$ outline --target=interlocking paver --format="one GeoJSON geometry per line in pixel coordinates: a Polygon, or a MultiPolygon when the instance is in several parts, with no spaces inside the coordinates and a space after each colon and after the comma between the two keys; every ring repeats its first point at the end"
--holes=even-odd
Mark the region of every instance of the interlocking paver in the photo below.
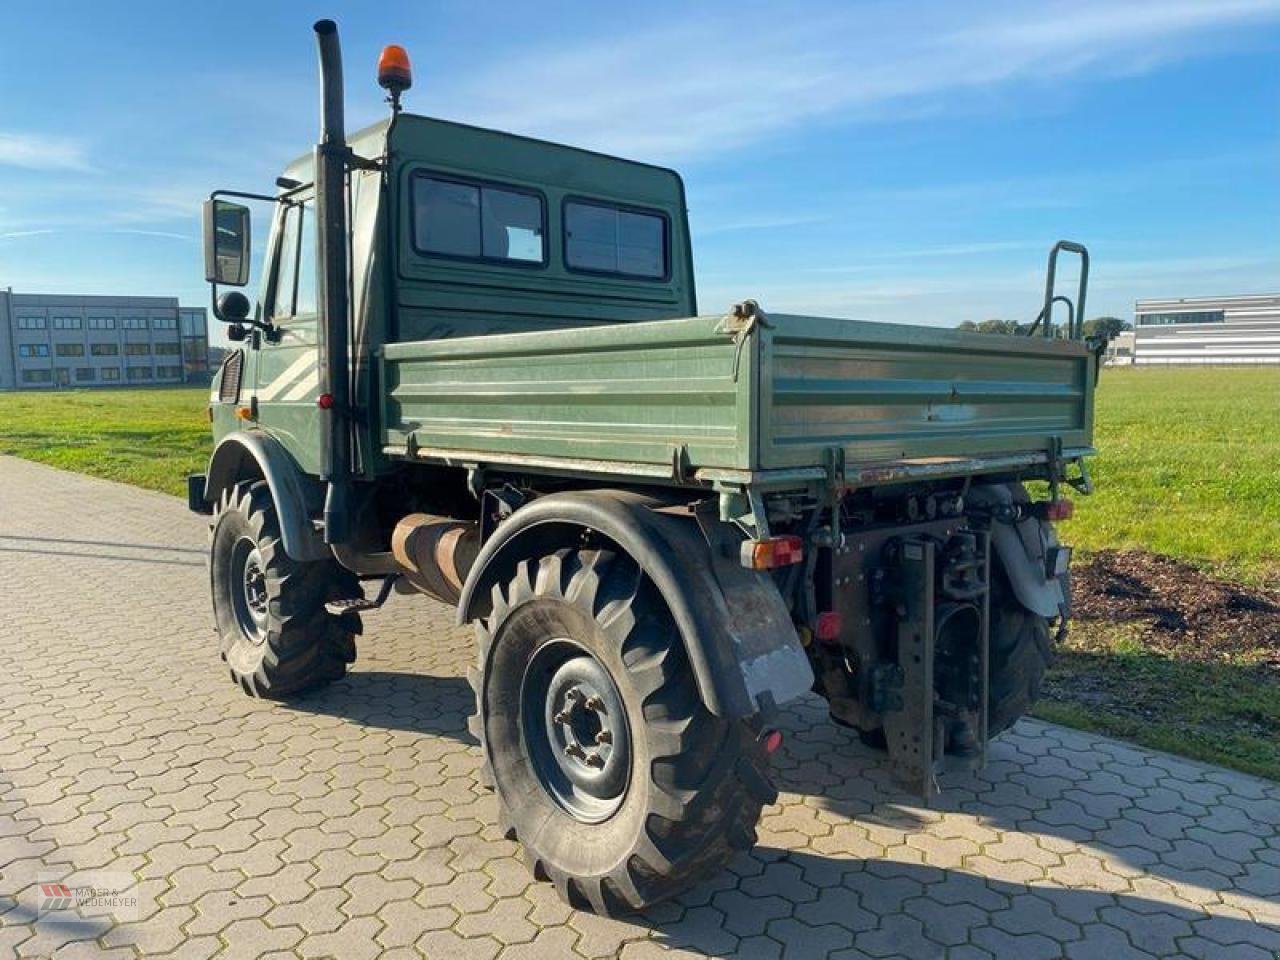
{"type": "Polygon", "coordinates": [[[756,850],[733,861],[724,875],[644,915],[611,921],[576,912],[529,876],[516,846],[498,832],[495,799],[478,786],[479,752],[466,732],[472,638],[443,606],[401,597],[367,618],[358,664],[347,679],[289,705],[250,701],[224,679],[209,624],[204,522],[170,498],[0,457],[0,956],[257,957],[519,958],[870,957],[988,958],[1171,956],[1272,960],[1280,947],[1280,786],[1074,731],[1025,720],[994,743],[986,771],[948,773],[934,810],[896,790],[877,757],[827,720],[823,703],[811,697],[783,710],[786,743],[776,758],[779,805],[766,809],[756,850]],[[38,918],[37,876],[98,866],[132,872],[138,880],[141,919],[62,926],[38,918]]]}

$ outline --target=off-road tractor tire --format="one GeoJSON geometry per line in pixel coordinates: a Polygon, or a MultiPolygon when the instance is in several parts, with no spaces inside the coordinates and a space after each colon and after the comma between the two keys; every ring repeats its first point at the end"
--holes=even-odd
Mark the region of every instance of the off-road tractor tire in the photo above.
{"type": "Polygon", "coordinates": [[[991,738],[1007,729],[1030,710],[1039,697],[1044,677],[1053,657],[1053,642],[1059,626],[1056,618],[1050,619],[1029,611],[1019,603],[1000,564],[994,563],[989,605],[990,629],[988,727],[991,738]]]}
{"type": "Polygon", "coordinates": [[[358,580],[334,561],[298,563],[284,552],[276,510],[265,481],[239,483],[223,492],[210,527],[210,574],[215,623],[222,655],[232,678],[250,696],[282,700],[341,678],[355,657],[355,637],[362,629],[357,613],[334,616],[324,608],[327,600],[358,595],[358,580]]]}
{"type": "Polygon", "coordinates": [[[478,701],[471,729],[481,743],[506,835],[520,842],[536,879],[552,881],[563,899],[576,908],[613,916],[641,909],[682,892],[717,872],[738,852],[751,848],[762,807],[777,797],[765,771],[766,755],[750,722],[715,717],[703,706],[680,635],[658,591],[629,557],[608,551],[564,550],[536,561],[521,562],[511,582],[493,588],[491,614],[478,625],[479,661],[470,678],[478,701]]]}

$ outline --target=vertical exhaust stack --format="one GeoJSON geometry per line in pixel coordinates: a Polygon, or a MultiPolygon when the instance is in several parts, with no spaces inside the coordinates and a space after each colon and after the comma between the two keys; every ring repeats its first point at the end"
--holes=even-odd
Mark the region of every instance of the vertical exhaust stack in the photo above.
{"type": "Polygon", "coordinates": [[[321,96],[321,138],[315,149],[316,208],[321,315],[320,332],[320,394],[321,476],[327,483],[324,511],[324,539],[327,544],[344,543],[349,534],[350,454],[350,366],[349,357],[348,234],[346,198],[346,177],[350,152],[345,140],[343,79],[340,46],[335,22],[321,19],[314,26],[318,49],[321,96]]]}

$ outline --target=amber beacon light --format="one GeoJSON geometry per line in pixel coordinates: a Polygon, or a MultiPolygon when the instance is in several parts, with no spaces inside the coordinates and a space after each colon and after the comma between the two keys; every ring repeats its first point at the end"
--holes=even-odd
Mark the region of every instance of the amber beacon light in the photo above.
{"type": "Polygon", "coordinates": [[[409,57],[405,49],[401,46],[392,44],[384,47],[378,62],[378,84],[389,92],[393,98],[398,98],[401,93],[412,86],[412,75],[409,57]]]}

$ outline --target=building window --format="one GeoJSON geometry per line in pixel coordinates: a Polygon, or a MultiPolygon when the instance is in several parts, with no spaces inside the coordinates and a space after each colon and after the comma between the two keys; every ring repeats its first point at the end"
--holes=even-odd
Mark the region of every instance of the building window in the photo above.
{"type": "Polygon", "coordinates": [[[20,316],[17,321],[18,329],[25,330],[44,330],[46,327],[46,321],[44,317],[38,316],[20,316]]]}
{"type": "Polygon", "coordinates": [[[18,348],[18,356],[26,358],[45,357],[49,357],[49,348],[47,344],[21,344],[18,348]]]}
{"type": "Polygon", "coordinates": [[[153,317],[151,320],[151,327],[155,330],[175,330],[177,327],[177,319],[174,317],[153,317]]]}
{"type": "Polygon", "coordinates": [[[113,343],[93,343],[90,348],[92,356],[117,356],[119,353],[119,348],[117,344],[113,343]]]}
{"type": "Polygon", "coordinates": [[[88,318],[88,328],[96,330],[114,330],[116,327],[116,321],[114,317],[106,316],[92,316],[88,318]]]}
{"type": "Polygon", "coordinates": [[[146,343],[127,343],[125,346],[125,354],[131,356],[151,355],[150,345],[146,343]]]}
{"type": "Polygon", "coordinates": [[[158,366],[156,369],[156,375],[158,379],[176,379],[181,377],[182,371],[181,366],[158,366]]]}
{"type": "Polygon", "coordinates": [[[545,208],[541,196],[532,192],[482,183],[447,180],[418,172],[413,181],[413,244],[419,252],[441,256],[540,265],[547,259],[544,237],[545,208]]]}
{"type": "Polygon", "coordinates": [[[180,312],[180,324],[183,336],[205,336],[207,332],[206,318],[203,310],[188,310],[180,312]]]}
{"type": "Polygon", "coordinates": [[[179,352],[179,344],[175,342],[164,342],[155,344],[153,351],[155,355],[177,355],[179,352]]]}
{"type": "Polygon", "coordinates": [[[22,379],[24,383],[50,383],[52,380],[52,371],[47,369],[22,370],[22,379]]]}
{"type": "Polygon", "coordinates": [[[114,368],[102,368],[100,371],[101,379],[104,381],[118,381],[120,378],[120,369],[112,367],[114,368]]]}
{"type": "Polygon", "coordinates": [[[130,381],[139,381],[152,379],[152,370],[148,367],[129,367],[127,371],[127,376],[130,381]]]}
{"type": "Polygon", "coordinates": [[[147,317],[128,316],[121,318],[121,326],[124,329],[141,330],[147,329],[147,317]]]}
{"type": "Polygon", "coordinates": [[[74,329],[77,330],[82,328],[82,321],[80,317],[66,316],[53,317],[52,324],[53,329],[70,330],[74,329]]]}
{"type": "Polygon", "coordinates": [[[79,343],[58,343],[56,346],[56,355],[59,357],[83,357],[85,353],[84,345],[79,343]]]}
{"type": "Polygon", "coordinates": [[[76,368],[75,377],[77,381],[91,381],[95,379],[95,370],[91,367],[76,368]]]}
{"type": "Polygon", "coordinates": [[[661,279],[667,275],[666,218],[656,213],[648,213],[592,202],[567,201],[564,206],[565,262],[569,269],[647,279],[661,279]]]}
{"type": "Polygon", "coordinates": [[[1224,311],[1192,311],[1157,313],[1142,313],[1137,315],[1137,325],[1142,326],[1162,326],[1160,325],[1219,323],[1225,322],[1224,311]]]}

